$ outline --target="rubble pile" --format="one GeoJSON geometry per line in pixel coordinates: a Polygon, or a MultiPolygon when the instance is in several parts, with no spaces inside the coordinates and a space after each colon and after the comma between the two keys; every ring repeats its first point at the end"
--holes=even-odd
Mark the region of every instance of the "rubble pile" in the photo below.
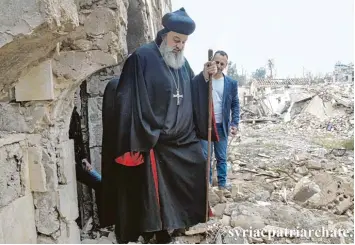
{"type": "Polygon", "coordinates": [[[331,86],[326,89],[322,87],[309,88],[308,92],[316,95],[310,98],[306,103],[303,101],[303,108],[301,112],[295,115],[292,119],[292,123],[300,128],[321,129],[325,129],[329,131],[337,131],[337,132],[348,136],[352,136],[354,132],[354,104],[353,85],[340,85],[336,86],[331,86]]]}
{"type": "MultiPolygon", "coordinates": [[[[352,243],[354,238],[336,237],[305,237],[275,236],[267,237],[248,233],[250,229],[254,232],[262,230],[283,231],[287,229],[324,229],[333,230],[337,227],[342,227],[353,234],[354,228],[353,224],[354,218],[354,164],[353,151],[348,151],[341,156],[335,155],[328,149],[312,144],[300,131],[296,129],[288,134],[283,125],[267,124],[259,128],[249,124],[243,126],[242,133],[254,139],[244,141],[242,136],[241,142],[235,142],[230,146],[229,161],[231,165],[229,178],[232,185],[230,197],[221,197],[216,187],[212,188],[213,194],[210,193],[210,202],[215,210],[217,222],[225,223],[228,234],[234,234],[235,239],[239,239],[237,243],[299,243],[303,242],[322,243],[352,243]],[[248,231],[245,237],[234,230],[248,231]]],[[[223,239],[218,239],[224,243],[223,239]]]]}
{"type": "Polygon", "coordinates": [[[241,107],[241,120],[246,123],[250,122],[254,123],[261,122],[278,122],[282,121],[286,123],[290,123],[292,127],[302,130],[314,130],[334,132],[348,138],[352,137],[354,133],[354,97],[353,93],[354,89],[354,84],[317,84],[309,87],[297,88],[288,88],[283,90],[284,95],[278,90],[272,91],[267,94],[260,94],[249,100],[249,102],[241,107]]]}
{"type": "MultiPolygon", "coordinates": [[[[353,137],[354,120],[353,107],[353,84],[346,88],[339,86],[333,86],[326,89],[322,87],[307,89],[291,102],[288,112],[292,115],[289,123],[281,122],[269,122],[261,124],[242,123],[239,140],[230,140],[228,161],[229,165],[229,180],[231,184],[231,196],[222,196],[217,187],[212,187],[209,196],[216,215],[215,222],[224,224],[223,228],[211,235],[210,243],[227,243],[224,239],[227,233],[231,243],[353,243],[354,223],[354,164],[353,149],[348,149],[341,152],[317,143],[314,139],[327,137],[334,141],[344,140],[353,137]],[[280,232],[292,229],[327,229],[331,231],[340,227],[347,230],[352,237],[329,237],[277,235],[273,236],[264,236],[252,233],[261,231],[280,232]],[[244,231],[246,235],[240,235],[244,231]]],[[[251,120],[265,119],[264,109],[257,108],[259,104],[255,102],[244,107],[242,118],[251,120]]],[[[270,117],[279,118],[285,115],[274,115],[270,117]]]]}
{"type": "MultiPolygon", "coordinates": [[[[272,243],[276,244],[305,243],[323,243],[330,244],[341,243],[354,244],[354,153],[353,149],[340,150],[327,147],[314,139],[330,139],[334,141],[348,139],[353,133],[353,108],[346,103],[344,98],[353,101],[352,95],[341,94],[352,91],[351,85],[349,89],[343,89],[336,87],[324,89],[318,87],[319,91],[313,88],[304,92],[294,101],[292,106],[294,115],[288,124],[281,120],[277,122],[253,123],[241,123],[238,137],[229,138],[228,145],[228,182],[230,186],[229,193],[219,190],[216,178],[216,166],[213,164],[214,178],[212,186],[209,190],[209,202],[215,215],[206,224],[199,224],[178,235],[173,238],[173,244],[249,244],[272,243]],[[332,116],[323,120],[316,111],[320,108],[315,106],[321,100],[323,108],[331,105],[332,116]],[[325,236],[318,236],[310,234],[311,230],[325,232],[325,236]],[[344,234],[333,234],[338,229],[344,229],[344,234]],[[328,104],[337,96],[341,96],[342,100],[338,98],[333,104],[328,104]],[[338,101],[342,101],[340,106],[338,101]]],[[[94,239],[86,239],[82,243],[115,243],[113,229],[104,231],[97,231],[94,239]]],[[[257,109],[256,102],[245,109],[243,114],[245,119],[249,116],[255,120],[261,118],[257,109]]],[[[145,243],[141,238],[137,243],[145,243]]]]}

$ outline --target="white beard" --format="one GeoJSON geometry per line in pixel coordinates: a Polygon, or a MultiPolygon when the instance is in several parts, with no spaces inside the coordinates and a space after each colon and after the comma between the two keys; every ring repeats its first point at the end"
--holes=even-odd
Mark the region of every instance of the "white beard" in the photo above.
{"type": "Polygon", "coordinates": [[[169,66],[173,68],[174,69],[179,69],[184,65],[185,61],[184,54],[183,50],[176,54],[173,52],[173,48],[168,47],[165,40],[164,39],[159,48],[163,58],[167,64],[169,66]]]}

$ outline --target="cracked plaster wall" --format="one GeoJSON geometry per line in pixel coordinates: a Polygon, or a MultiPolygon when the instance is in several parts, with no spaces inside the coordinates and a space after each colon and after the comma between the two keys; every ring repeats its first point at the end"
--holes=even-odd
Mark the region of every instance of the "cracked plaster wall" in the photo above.
{"type": "Polygon", "coordinates": [[[87,114],[80,112],[87,117],[86,137],[90,151],[90,157],[94,165],[99,169],[100,163],[101,135],[101,107],[103,90],[109,79],[120,74],[121,67],[128,54],[141,44],[153,39],[160,26],[161,18],[164,13],[171,10],[171,0],[8,0],[3,0],[0,4],[0,228],[0,243],[80,243],[80,232],[75,220],[78,216],[77,182],[75,176],[74,148],[73,143],[68,137],[70,117],[74,104],[74,93],[78,92],[80,84],[85,84],[79,94],[87,93],[87,114]]]}

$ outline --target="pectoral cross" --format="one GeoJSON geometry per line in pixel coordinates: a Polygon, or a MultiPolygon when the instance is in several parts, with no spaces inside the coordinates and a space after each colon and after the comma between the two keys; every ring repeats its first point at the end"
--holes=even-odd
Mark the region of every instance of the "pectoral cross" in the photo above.
{"type": "Polygon", "coordinates": [[[175,95],[174,93],[173,96],[175,98],[177,98],[177,105],[180,105],[180,98],[184,98],[183,97],[182,93],[181,96],[178,89],[175,95]]]}

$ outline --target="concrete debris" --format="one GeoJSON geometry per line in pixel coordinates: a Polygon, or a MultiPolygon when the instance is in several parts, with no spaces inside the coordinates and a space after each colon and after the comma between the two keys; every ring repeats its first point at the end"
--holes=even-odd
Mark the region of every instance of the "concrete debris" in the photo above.
{"type": "MultiPolygon", "coordinates": [[[[322,127],[325,121],[327,123],[332,122],[333,120],[343,116],[349,120],[353,118],[354,98],[350,93],[352,89],[351,85],[346,84],[342,84],[338,86],[332,86],[329,89],[329,86],[318,85],[300,88],[296,86],[292,87],[272,89],[266,89],[254,96],[245,94],[241,101],[243,101],[241,111],[241,117],[243,121],[262,122],[276,120],[283,120],[286,122],[309,115],[317,118],[319,122],[322,122],[322,127]]],[[[338,124],[337,128],[342,128],[338,124]]]]}
{"type": "Polygon", "coordinates": [[[317,193],[318,193],[321,191],[318,185],[311,181],[306,177],[304,177],[297,183],[294,190],[294,194],[293,198],[295,201],[304,202],[310,198],[317,193]]]}

